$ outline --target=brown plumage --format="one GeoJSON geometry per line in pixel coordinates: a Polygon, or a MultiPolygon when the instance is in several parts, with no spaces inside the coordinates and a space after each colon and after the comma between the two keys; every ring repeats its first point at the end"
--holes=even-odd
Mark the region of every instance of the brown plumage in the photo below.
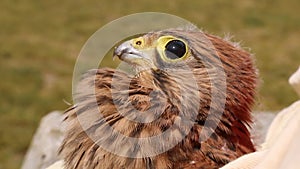
{"type": "Polygon", "coordinates": [[[253,64],[251,55],[236,45],[227,41],[195,29],[170,29],[164,31],[152,32],[138,38],[125,42],[115,50],[115,55],[132,66],[139,72],[136,76],[120,71],[108,68],[93,70],[85,74],[78,86],[75,100],[76,104],[66,111],[67,117],[65,121],[68,125],[67,133],[60,151],[64,159],[66,169],[81,168],[97,168],[105,169],[116,168],[120,169],[125,168],[136,169],[145,168],[149,169],[194,168],[218,168],[244,154],[255,151],[248,128],[251,123],[250,109],[253,104],[257,78],[256,70],[253,64]],[[166,137],[161,137],[159,142],[153,143],[147,139],[167,132],[166,137]],[[124,137],[142,139],[146,138],[146,142],[128,142],[124,137]],[[110,133],[108,126],[117,132],[110,133]],[[159,152],[160,145],[164,151],[159,152]],[[168,51],[177,56],[169,55],[168,51]],[[169,144],[175,145],[168,148],[169,144]],[[222,104],[224,100],[224,111],[222,104]],[[176,138],[180,139],[176,143],[176,138]]]}

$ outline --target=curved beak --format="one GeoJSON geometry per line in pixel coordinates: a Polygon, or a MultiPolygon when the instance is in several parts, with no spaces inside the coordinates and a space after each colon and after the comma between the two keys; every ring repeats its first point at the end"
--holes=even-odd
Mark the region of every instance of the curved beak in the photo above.
{"type": "Polygon", "coordinates": [[[151,56],[151,52],[153,52],[153,51],[145,49],[137,49],[132,45],[133,41],[134,40],[128,40],[130,41],[126,41],[117,47],[116,47],[114,51],[113,58],[117,57],[121,60],[135,66],[137,66],[140,68],[154,68],[154,66],[150,56],[151,56]]]}
{"type": "Polygon", "coordinates": [[[117,47],[115,48],[114,52],[113,57],[117,57],[121,60],[125,61],[125,62],[129,61],[133,59],[140,59],[142,58],[141,53],[141,52],[136,49],[132,46],[132,40],[128,40],[130,41],[127,41],[123,43],[117,47]]]}

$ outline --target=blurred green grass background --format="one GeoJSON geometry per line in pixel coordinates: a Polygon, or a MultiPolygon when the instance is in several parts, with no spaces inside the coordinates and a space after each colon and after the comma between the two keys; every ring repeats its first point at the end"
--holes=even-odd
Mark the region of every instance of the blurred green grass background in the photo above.
{"type": "Polygon", "coordinates": [[[256,109],[261,111],[270,110],[279,110],[287,106],[297,99],[296,95],[288,84],[287,79],[298,67],[300,63],[300,17],[299,13],[300,7],[300,0],[256,0],[242,1],[238,0],[226,1],[220,0],[202,1],[182,0],[150,1],[142,0],[138,1],[130,0],[124,1],[94,0],[86,1],[82,0],[64,1],[52,0],[46,1],[26,0],[0,0],[0,7],[0,72],[1,76],[0,89],[0,169],[12,169],[20,167],[24,155],[41,117],[53,110],[63,110],[68,107],[62,100],[72,102],[71,87],[72,73],[76,58],[85,42],[97,29],[109,22],[122,16],[133,13],[150,11],[157,12],[164,12],[180,16],[194,23],[208,32],[221,36],[227,33],[234,35],[234,40],[241,41],[243,46],[251,48],[251,52],[255,54],[257,65],[260,71],[261,83],[256,109]]]}

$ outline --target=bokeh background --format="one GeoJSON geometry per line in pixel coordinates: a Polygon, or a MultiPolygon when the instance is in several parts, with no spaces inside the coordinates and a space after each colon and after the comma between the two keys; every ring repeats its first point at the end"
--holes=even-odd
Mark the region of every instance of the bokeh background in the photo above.
{"type": "MultiPolygon", "coordinates": [[[[69,106],[63,101],[72,102],[71,90],[73,69],[76,59],[83,45],[93,33],[107,23],[122,16],[138,12],[164,12],[182,17],[194,23],[208,32],[220,36],[227,34],[234,35],[233,40],[239,42],[256,56],[256,62],[259,69],[261,81],[255,109],[259,111],[277,111],[287,106],[297,99],[296,95],[287,82],[289,77],[300,65],[300,0],[250,0],[246,1],[236,0],[227,1],[221,0],[198,1],[194,0],[166,0],[152,1],[142,0],[138,1],[132,0],[123,1],[99,0],[67,0],[63,1],[55,0],[44,1],[30,0],[0,0],[0,9],[0,101],[0,169],[14,169],[20,167],[28,146],[41,117],[54,110],[64,110],[69,106]]],[[[108,59],[107,66],[112,61],[108,59]]]]}

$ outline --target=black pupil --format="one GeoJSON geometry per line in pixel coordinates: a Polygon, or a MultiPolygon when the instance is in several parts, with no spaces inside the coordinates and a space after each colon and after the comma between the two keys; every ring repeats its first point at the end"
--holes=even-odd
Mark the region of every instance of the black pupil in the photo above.
{"type": "Polygon", "coordinates": [[[183,57],[186,52],[186,48],[184,43],[182,41],[178,40],[171,40],[173,41],[169,41],[165,47],[165,52],[166,56],[170,59],[177,59],[183,57]]]}

